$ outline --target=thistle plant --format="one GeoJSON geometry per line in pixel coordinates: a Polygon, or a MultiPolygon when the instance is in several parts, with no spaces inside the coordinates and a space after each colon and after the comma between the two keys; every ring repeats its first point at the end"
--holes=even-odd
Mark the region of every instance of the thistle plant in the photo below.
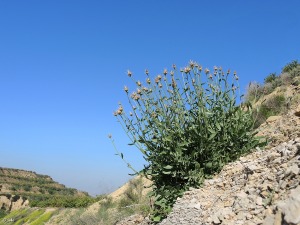
{"type": "Polygon", "coordinates": [[[247,153],[260,144],[253,129],[252,111],[250,105],[237,105],[239,88],[237,72],[223,71],[222,67],[214,67],[212,71],[203,68],[198,63],[191,61],[187,66],[178,70],[174,64],[171,71],[164,69],[162,73],[152,79],[148,70],[145,71],[145,82],[135,80],[132,73],[128,71],[128,75],[137,88],[131,93],[128,87],[123,87],[132,110],[126,113],[121,102],[114,114],[118,119],[131,141],[131,145],[135,145],[143,155],[147,163],[141,172],[147,177],[153,181],[153,190],[151,194],[155,199],[152,219],[157,222],[162,220],[170,211],[177,198],[181,196],[189,187],[198,187],[203,183],[204,179],[211,176],[222,169],[226,163],[236,160],[242,155],[247,153]]]}

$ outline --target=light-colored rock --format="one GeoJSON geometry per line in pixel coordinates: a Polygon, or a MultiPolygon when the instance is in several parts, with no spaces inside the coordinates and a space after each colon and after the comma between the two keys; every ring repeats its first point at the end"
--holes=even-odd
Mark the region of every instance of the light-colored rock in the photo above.
{"type": "Polygon", "coordinates": [[[282,117],[280,116],[270,116],[266,121],[266,123],[271,123],[276,121],[280,119],[282,117]]]}
{"type": "Polygon", "coordinates": [[[295,115],[299,117],[300,117],[300,106],[299,104],[294,113],[294,115],[295,115]]]}
{"type": "Polygon", "coordinates": [[[284,215],[284,220],[289,224],[300,224],[300,187],[299,185],[296,189],[292,190],[289,197],[286,201],[282,202],[279,202],[277,206],[279,210],[281,210],[284,215]]]}

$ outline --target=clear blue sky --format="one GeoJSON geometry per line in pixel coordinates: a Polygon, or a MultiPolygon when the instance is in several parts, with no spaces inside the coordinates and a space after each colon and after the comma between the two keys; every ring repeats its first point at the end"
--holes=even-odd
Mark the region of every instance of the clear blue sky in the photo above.
{"type": "Polygon", "coordinates": [[[129,141],[112,113],[117,107],[118,101],[125,101],[123,86],[130,83],[125,70],[130,69],[138,79],[144,80],[144,69],[148,68],[153,76],[175,63],[179,66],[184,66],[191,58],[206,67],[220,66],[238,71],[242,89],[252,80],[262,82],[264,77],[273,72],[280,73],[282,67],[291,60],[300,58],[300,1],[296,0],[281,1],[261,0],[244,1],[240,0],[216,1],[182,0],[146,1],[136,0],[120,1],[62,0],[40,1],[36,0],[14,1],[1,0],[0,5],[0,166],[30,170],[49,175],[61,183],[94,194],[108,192],[122,185],[129,177],[130,169],[116,156],[107,134],[112,133],[119,148],[123,151],[127,159],[138,169],[142,169],[143,161],[136,148],[127,146],[129,141]]]}

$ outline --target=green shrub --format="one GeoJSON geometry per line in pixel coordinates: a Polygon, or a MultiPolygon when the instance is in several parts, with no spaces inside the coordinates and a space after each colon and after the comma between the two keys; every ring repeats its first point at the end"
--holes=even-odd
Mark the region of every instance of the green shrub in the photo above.
{"type": "Polygon", "coordinates": [[[269,74],[264,80],[265,85],[266,83],[270,83],[274,81],[275,81],[276,77],[277,79],[276,73],[273,73],[269,74]]]}
{"type": "Polygon", "coordinates": [[[289,72],[293,70],[295,68],[300,65],[297,60],[294,60],[292,61],[285,66],[282,70],[282,72],[289,72]]]}
{"type": "Polygon", "coordinates": [[[115,204],[113,202],[111,197],[107,197],[109,198],[106,198],[100,202],[100,208],[98,213],[100,218],[104,221],[107,221],[108,220],[110,216],[109,211],[111,208],[115,207],[115,204]]]}
{"type": "Polygon", "coordinates": [[[268,101],[265,101],[259,106],[258,107],[253,116],[254,116],[255,120],[255,125],[254,127],[256,128],[267,120],[268,117],[278,115],[283,113],[287,110],[286,105],[286,100],[284,96],[282,95],[276,95],[266,100],[268,101]]]}
{"type": "Polygon", "coordinates": [[[53,195],[55,196],[49,195],[36,195],[30,197],[30,206],[33,207],[58,207],[71,208],[75,208],[86,207],[98,200],[97,199],[86,196],[71,196],[53,195]]]}
{"type": "MultiPolygon", "coordinates": [[[[220,171],[225,164],[235,160],[255,147],[259,145],[259,141],[254,137],[252,111],[249,105],[237,105],[238,78],[234,72],[232,79],[229,71],[224,73],[222,69],[215,67],[211,74],[206,68],[203,75],[202,67],[196,63],[191,63],[180,71],[182,75],[178,76],[175,64],[172,71],[163,70],[163,75],[156,76],[154,80],[150,79],[149,72],[146,70],[146,80],[145,85],[133,78],[132,74],[129,70],[127,75],[133,79],[137,89],[130,95],[127,87],[124,88],[133,111],[126,114],[121,103],[115,115],[132,141],[131,145],[135,145],[141,152],[148,163],[142,171],[144,175],[149,177],[153,182],[153,190],[152,194],[155,198],[152,220],[158,222],[168,214],[176,200],[180,196],[190,187],[199,187],[205,179],[220,171]]],[[[122,158],[124,154],[117,152],[122,158]]]]}
{"type": "Polygon", "coordinates": [[[6,216],[7,214],[7,212],[5,210],[1,209],[0,210],[0,219],[6,216]]]}
{"type": "Polygon", "coordinates": [[[291,74],[292,78],[299,77],[300,75],[300,64],[298,64],[298,66],[292,69],[289,73],[291,74]]]}

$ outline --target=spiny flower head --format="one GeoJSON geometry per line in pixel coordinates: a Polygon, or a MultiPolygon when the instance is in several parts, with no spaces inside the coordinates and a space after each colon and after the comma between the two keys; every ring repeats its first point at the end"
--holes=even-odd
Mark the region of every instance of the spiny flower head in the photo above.
{"type": "Polygon", "coordinates": [[[184,71],[185,74],[190,73],[191,69],[191,67],[186,67],[185,66],[184,71]]]}
{"type": "Polygon", "coordinates": [[[145,74],[148,75],[149,75],[149,73],[148,69],[145,69],[145,74]]]}
{"type": "Polygon", "coordinates": [[[123,113],[123,108],[121,104],[119,107],[114,113],[115,116],[120,115],[123,113]]]}
{"type": "Polygon", "coordinates": [[[139,86],[141,86],[142,85],[140,81],[138,81],[135,83],[139,86]]]}
{"type": "Polygon", "coordinates": [[[167,75],[168,72],[167,69],[164,69],[163,74],[166,75],[167,75]]]}
{"type": "Polygon", "coordinates": [[[148,92],[148,88],[146,87],[142,87],[142,90],[146,92],[148,92]]]}
{"type": "Polygon", "coordinates": [[[127,70],[127,74],[130,78],[132,76],[132,72],[129,70],[127,70]]]}
{"type": "Polygon", "coordinates": [[[191,68],[194,68],[196,64],[194,61],[190,60],[189,65],[191,68]]]}
{"type": "Polygon", "coordinates": [[[140,95],[135,92],[134,91],[131,95],[131,98],[135,100],[139,100],[140,99],[140,95]]]}
{"type": "Polygon", "coordinates": [[[209,74],[209,72],[210,72],[208,68],[205,69],[205,74],[209,74]]]}
{"type": "Polygon", "coordinates": [[[124,90],[127,94],[128,92],[128,87],[126,86],[124,86],[124,90]]]}
{"type": "Polygon", "coordinates": [[[155,79],[155,83],[158,84],[161,80],[162,77],[160,76],[162,75],[158,75],[155,79]]]}

